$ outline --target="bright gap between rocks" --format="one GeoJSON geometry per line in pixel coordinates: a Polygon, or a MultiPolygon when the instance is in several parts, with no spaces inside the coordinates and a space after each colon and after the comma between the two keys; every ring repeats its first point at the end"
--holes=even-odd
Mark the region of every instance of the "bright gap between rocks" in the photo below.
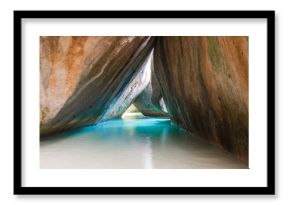
{"type": "Polygon", "coordinates": [[[121,118],[123,119],[134,118],[132,119],[137,118],[141,118],[145,116],[132,104],[124,113],[121,118]]]}

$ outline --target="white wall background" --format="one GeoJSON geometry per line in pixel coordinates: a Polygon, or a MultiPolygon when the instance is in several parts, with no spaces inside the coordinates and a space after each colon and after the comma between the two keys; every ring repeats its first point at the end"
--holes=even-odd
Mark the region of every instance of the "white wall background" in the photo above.
{"type": "Polygon", "coordinates": [[[62,1],[58,0],[40,1],[33,0],[19,1],[14,0],[6,1],[2,0],[0,4],[0,41],[1,70],[0,81],[0,86],[1,100],[0,111],[1,115],[0,122],[1,133],[0,154],[0,204],[27,204],[31,205],[54,204],[70,205],[79,204],[124,204],[128,205],[133,204],[209,204],[221,205],[234,204],[289,204],[290,200],[290,194],[289,187],[290,179],[289,175],[290,171],[290,150],[288,147],[290,143],[289,127],[288,122],[289,110],[287,106],[290,104],[290,82],[289,78],[290,72],[289,57],[290,53],[287,48],[290,46],[290,42],[286,39],[290,36],[290,28],[289,24],[290,18],[289,6],[285,0],[283,3],[268,0],[260,1],[246,0],[240,1],[220,0],[216,1],[204,0],[200,1],[170,0],[157,2],[156,0],[139,1],[129,0],[116,1],[106,0],[101,3],[94,0],[78,0],[62,1]],[[57,10],[132,10],[136,9],[141,10],[236,10],[276,10],[276,118],[276,192],[276,196],[14,196],[13,193],[13,10],[57,10]]]}

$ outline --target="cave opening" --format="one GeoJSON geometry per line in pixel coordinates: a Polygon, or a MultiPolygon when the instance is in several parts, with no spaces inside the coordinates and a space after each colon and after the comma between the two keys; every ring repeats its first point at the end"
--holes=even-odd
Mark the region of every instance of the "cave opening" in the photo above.
{"type": "Polygon", "coordinates": [[[137,107],[133,105],[135,104],[131,104],[129,108],[123,113],[121,118],[126,119],[131,118],[135,119],[136,118],[142,118],[145,116],[136,108],[137,107]]]}

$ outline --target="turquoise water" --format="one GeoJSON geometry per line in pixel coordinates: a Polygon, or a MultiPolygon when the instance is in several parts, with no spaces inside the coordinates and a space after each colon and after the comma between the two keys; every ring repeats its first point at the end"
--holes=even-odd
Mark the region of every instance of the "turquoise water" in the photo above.
{"type": "Polygon", "coordinates": [[[100,169],[160,169],[164,168],[173,169],[215,168],[247,168],[247,166],[236,159],[231,155],[201,139],[188,134],[182,129],[172,124],[169,119],[144,117],[137,119],[116,119],[104,122],[97,125],[83,128],[48,137],[40,142],[40,168],[53,168],[100,169]]]}

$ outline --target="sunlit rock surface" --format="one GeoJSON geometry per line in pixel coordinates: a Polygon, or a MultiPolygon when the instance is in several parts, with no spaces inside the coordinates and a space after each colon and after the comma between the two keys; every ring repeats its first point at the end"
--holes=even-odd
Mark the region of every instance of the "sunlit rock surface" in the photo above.
{"type": "Polygon", "coordinates": [[[123,91],[120,96],[116,96],[112,101],[105,114],[102,116],[101,121],[108,120],[108,119],[121,117],[122,115],[129,107],[140,93],[146,88],[150,81],[151,77],[151,73],[150,58],[148,57],[146,61],[144,63],[140,71],[134,76],[132,78],[123,91]]]}
{"type": "Polygon", "coordinates": [[[75,37],[65,36],[67,37],[40,37],[40,132],[41,136],[60,131],[93,124],[103,116],[114,100],[115,97],[119,97],[125,89],[129,81],[138,73],[147,57],[151,51],[153,46],[153,37],[75,37]]]}
{"type": "Polygon", "coordinates": [[[158,80],[157,80],[154,69],[153,60],[152,58],[151,65],[151,78],[150,82],[140,95],[138,96],[134,102],[134,104],[139,111],[144,115],[146,116],[159,117],[163,117],[167,116],[167,112],[166,107],[163,100],[161,91],[158,80]]]}
{"type": "Polygon", "coordinates": [[[157,77],[162,87],[162,92],[169,114],[175,122],[191,132],[196,134],[220,145],[244,161],[248,160],[248,37],[158,37],[154,51],[154,69],[157,77]]]}

